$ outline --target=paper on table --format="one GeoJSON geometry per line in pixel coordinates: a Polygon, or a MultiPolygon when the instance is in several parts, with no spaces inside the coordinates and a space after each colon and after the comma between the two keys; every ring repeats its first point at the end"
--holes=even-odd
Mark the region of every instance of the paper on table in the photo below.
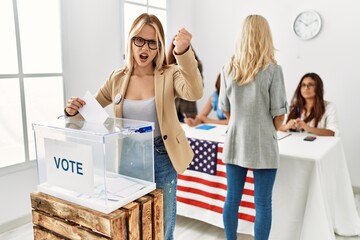
{"type": "Polygon", "coordinates": [[[99,123],[104,123],[109,116],[108,114],[97,101],[92,94],[88,91],[84,95],[83,99],[86,103],[83,107],[79,109],[80,114],[84,117],[85,121],[99,123]]]}
{"type": "Polygon", "coordinates": [[[209,130],[216,127],[216,126],[209,125],[205,124],[202,125],[198,126],[197,125],[196,129],[207,130],[209,130]]]}

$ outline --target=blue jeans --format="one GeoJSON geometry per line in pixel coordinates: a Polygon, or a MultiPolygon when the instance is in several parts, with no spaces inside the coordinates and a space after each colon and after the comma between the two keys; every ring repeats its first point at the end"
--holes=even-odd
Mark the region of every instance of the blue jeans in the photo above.
{"type": "Polygon", "coordinates": [[[164,217],[163,221],[164,225],[164,240],[174,240],[174,231],[176,219],[176,200],[177,178],[177,173],[172,164],[166,150],[161,136],[159,136],[154,139],[154,151],[155,173],[155,177],[156,187],[163,190],[163,199],[164,217]]]}
{"type": "MultiPolygon", "coordinates": [[[[254,230],[255,233],[254,240],[267,240],[269,237],[272,219],[272,192],[277,170],[278,169],[253,169],[254,181],[254,199],[256,211],[254,230]]],[[[223,219],[226,237],[227,240],[237,240],[238,215],[239,205],[242,197],[242,193],[244,186],[248,169],[232,164],[226,164],[227,186],[227,194],[224,206],[223,215],[223,219]]]]}
{"type": "Polygon", "coordinates": [[[153,151],[152,146],[152,139],[144,140],[139,141],[138,139],[133,139],[129,137],[122,140],[121,157],[122,161],[121,161],[119,169],[119,173],[128,176],[152,182],[154,181],[154,173],[152,170],[153,166],[152,157],[150,153],[153,151]]]}

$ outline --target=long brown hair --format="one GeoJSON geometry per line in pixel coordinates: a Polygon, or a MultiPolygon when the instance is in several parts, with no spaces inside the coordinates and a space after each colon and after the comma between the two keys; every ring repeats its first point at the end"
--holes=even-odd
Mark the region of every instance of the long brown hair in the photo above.
{"type": "Polygon", "coordinates": [[[325,105],[323,97],[324,95],[324,91],[323,82],[319,75],[315,73],[306,73],[301,79],[294,93],[293,97],[291,101],[290,110],[288,117],[287,122],[292,119],[300,118],[302,112],[305,111],[305,116],[307,115],[307,111],[311,112],[303,121],[306,123],[310,122],[314,119],[314,125],[316,128],[325,111],[325,105]],[[301,86],[304,79],[308,77],[315,81],[315,94],[314,106],[310,109],[305,109],[305,100],[301,94],[301,86]]]}
{"type": "Polygon", "coordinates": [[[221,74],[219,73],[217,77],[215,85],[218,96],[220,94],[220,90],[221,78],[221,74]]]}

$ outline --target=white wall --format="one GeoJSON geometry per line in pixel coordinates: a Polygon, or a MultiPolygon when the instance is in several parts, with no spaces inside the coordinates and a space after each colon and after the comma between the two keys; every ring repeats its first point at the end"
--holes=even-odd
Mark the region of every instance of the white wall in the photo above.
{"type": "Polygon", "coordinates": [[[360,187],[360,151],[358,139],[360,131],[355,122],[360,116],[357,105],[360,101],[360,73],[358,69],[360,50],[360,9],[360,2],[356,0],[320,0],[314,1],[308,0],[298,1],[276,0],[271,1],[263,0],[254,1],[250,0],[226,0],[222,1],[208,0],[198,0],[189,2],[178,1],[170,4],[168,15],[177,20],[175,24],[168,24],[170,32],[176,31],[177,25],[182,22],[187,23],[189,6],[190,8],[191,28],[193,35],[193,46],[204,65],[205,97],[197,103],[200,110],[211,93],[216,77],[222,65],[226,64],[233,51],[236,38],[240,30],[243,19],[250,14],[261,14],[268,20],[271,28],[275,45],[278,51],[276,55],[278,62],[283,68],[289,102],[302,75],[309,71],[318,73],[324,81],[326,99],[335,102],[338,111],[341,135],[343,142],[349,170],[353,186],[360,187]],[[315,39],[308,41],[303,41],[296,37],[292,30],[292,24],[294,19],[299,12],[310,9],[318,11],[322,17],[323,27],[320,34],[315,39]]]}
{"type": "MultiPolygon", "coordinates": [[[[94,0],[90,1],[84,0],[62,0],[62,33],[63,67],[65,86],[65,99],[74,96],[82,97],[88,89],[93,95],[105,81],[113,70],[122,67],[122,39],[121,5],[121,1],[117,0],[94,0]]],[[[112,115],[112,108],[107,108],[108,112],[112,115]]]]}

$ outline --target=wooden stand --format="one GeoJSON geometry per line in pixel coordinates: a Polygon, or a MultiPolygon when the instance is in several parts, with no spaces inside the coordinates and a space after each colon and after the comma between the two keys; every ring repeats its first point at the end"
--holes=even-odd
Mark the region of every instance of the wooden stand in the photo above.
{"type": "Polygon", "coordinates": [[[164,233],[163,230],[163,196],[161,190],[156,189],[150,193],[108,214],[102,213],[43,193],[37,192],[31,193],[32,216],[34,235],[34,240],[56,239],[75,239],[98,240],[137,240],[141,239],[146,240],[150,239],[163,240],[164,233]]]}

